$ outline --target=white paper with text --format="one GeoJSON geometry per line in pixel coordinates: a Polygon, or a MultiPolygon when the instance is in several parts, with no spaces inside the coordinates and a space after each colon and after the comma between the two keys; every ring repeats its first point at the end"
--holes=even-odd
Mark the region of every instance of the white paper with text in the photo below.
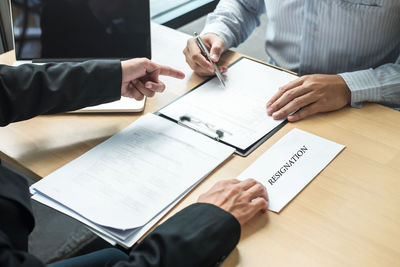
{"type": "Polygon", "coordinates": [[[266,113],[266,102],[277,92],[278,88],[297,78],[296,75],[274,68],[249,59],[244,58],[231,66],[228,71],[224,76],[226,87],[223,87],[220,82],[216,77],[159,111],[166,116],[178,121],[181,116],[189,116],[198,126],[207,125],[204,131],[209,130],[208,128],[221,131],[225,134],[219,139],[227,143],[244,150],[246,149],[283,122],[283,120],[275,120],[266,113]]]}
{"type": "Polygon", "coordinates": [[[143,226],[224,161],[234,152],[233,148],[219,143],[184,127],[155,115],[147,114],[120,132],[76,159],[31,186],[32,193],[39,192],[43,195],[63,205],[89,220],[99,225],[122,230],[131,229],[143,226]]]}
{"type": "Polygon", "coordinates": [[[244,180],[248,178],[256,179],[266,187],[269,199],[269,210],[279,212],[338,155],[345,146],[336,143],[304,131],[297,129],[293,129],[275,144],[242,173],[238,177],[239,180],[244,180]]]}

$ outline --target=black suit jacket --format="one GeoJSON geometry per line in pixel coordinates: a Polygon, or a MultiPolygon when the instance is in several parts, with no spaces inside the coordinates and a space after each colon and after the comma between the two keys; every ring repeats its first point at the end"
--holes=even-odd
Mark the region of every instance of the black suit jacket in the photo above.
{"type": "MultiPolygon", "coordinates": [[[[29,65],[14,68],[6,66],[0,66],[0,125],[4,126],[12,122],[27,119],[42,114],[50,114],[67,111],[118,99],[120,95],[121,85],[121,69],[119,61],[92,61],[78,64],[66,63],[54,65],[50,64],[41,66],[29,65]]],[[[116,266],[171,266],[175,267],[184,266],[215,266],[233,250],[240,238],[240,226],[237,220],[229,213],[213,205],[202,203],[197,203],[188,207],[177,214],[158,227],[143,240],[130,254],[130,262],[120,262],[116,266]]],[[[0,266],[42,266],[45,265],[27,251],[28,236],[34,226],[27,183],[23,178],[0,166],[0,266]]]]}

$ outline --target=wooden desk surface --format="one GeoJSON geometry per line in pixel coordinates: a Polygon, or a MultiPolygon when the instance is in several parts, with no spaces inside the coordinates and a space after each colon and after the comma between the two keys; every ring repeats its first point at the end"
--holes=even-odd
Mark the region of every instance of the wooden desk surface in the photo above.
{"type": "MultiPolygon", "coordinates": [[[[167,217],[195,201],[201,193],[207,191],[217,180],[234,178],[239,174],[285,134],[295,127],[345,145],[346,149],[299,194],[280,214],[269,212],[256,218],[244,227],[239,245],[225,261],[224,266],[400,266],[400,116],[399,112],[374,104],[367,104],[362,109],[346,108],[339,111],[320,115],[295,123],[289,123],[249,156],[245,158],[234,156],[222,166],[216,170],[177,206],[167,217]]],[[[142,114],[65,114],[53,116],[41,116],[25,122],[16,123],[0,129],[0,156],[5,161],[34,179],[40,179],[82,154],[130,124],[142,114]]],[[[155,111],[199,83],[202,79],[191,72],[186,65],[182,53],[187,36],[153,24],[153,60],[179,68],[188,74],[184,81],[164,79],[168,88],[166,92],[148,100],[144,113],[155,111]],[[169,55],[174,55],[172,62],[169,55]]],[[[237,58],[238,54],[230,53],[223,59],[229,62],[237,58]]]]}

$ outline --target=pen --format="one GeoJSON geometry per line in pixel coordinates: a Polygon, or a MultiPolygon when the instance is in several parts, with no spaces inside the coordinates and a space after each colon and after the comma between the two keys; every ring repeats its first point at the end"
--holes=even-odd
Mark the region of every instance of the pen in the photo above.
{"type": "Polygon", "coordinates": [[[202,41],[200,37],[197,33],[198,32],[194,32],[194,35],[196,42],[203,54],[205,54],[208,60],[213,66],[215,70],[216,75],[223,86],[225,87],[225,83],[223,79],[223,77],[218,68],[218,67],[215,62],[212,61],[208,50],[202,41]]]}

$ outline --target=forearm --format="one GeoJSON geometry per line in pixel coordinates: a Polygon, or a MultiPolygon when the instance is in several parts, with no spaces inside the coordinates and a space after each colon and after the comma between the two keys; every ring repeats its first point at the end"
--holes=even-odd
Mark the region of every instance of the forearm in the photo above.
{"type": "Polygon", "coordinates": [[[265,12],[265,4],[263,0],[221,0],[215,10],[208,15],[206,25],[201,34],[210,33],[214,33],[220,36],[225,42],[226,48],[235,47],[247,39],[247,38],[260,23],[259,18],[260,15],[265,12]]]}
{"type": "Polygon", "coordinates": [[[185,266],[200,267],[215,266],[217,262],[226,257],[234,248],[238,242],[240,237],[240,225],[236,219],[230,214],[223,210],[211,204],[198,203],[188,207],[177,214],[158,227],[151,233],[134,249],[130,252],[130,263],[118,263],[117,266],[175,266],[173,267],[185,266]]]}
{"type": "Polygon", "coordinates": [[[69,63],[38,65],[27,64],[18,67],[0,66],[0,127],[13,122],[24,120],[42,114],[51,114],[79,109],[83,107],[94,105],[119,99],[121,92],[121,66],[119,61],[90,61],[82,63],[69,63]]]}
{"type": "Polygon", "coordinates": [[[351,105],[354,107],[361,107],[363,102],[373,102],[396,108],[400,108],[400,64],[386,64],[377,68],[359,71],[340,74],[345,81],[351,92],[351,105]]]}

